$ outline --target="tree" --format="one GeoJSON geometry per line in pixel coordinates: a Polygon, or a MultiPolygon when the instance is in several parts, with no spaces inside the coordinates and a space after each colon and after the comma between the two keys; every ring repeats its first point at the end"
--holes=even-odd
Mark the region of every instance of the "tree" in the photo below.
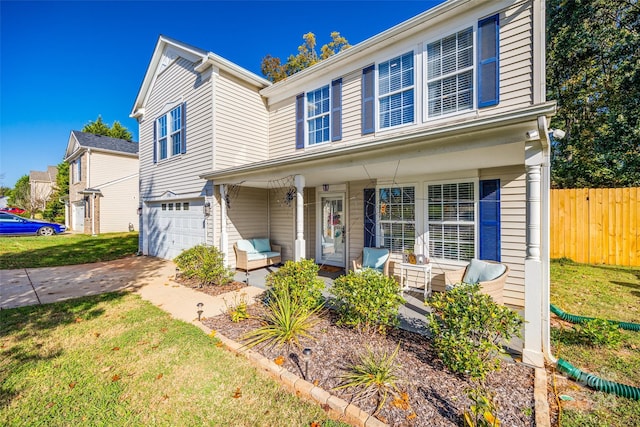
{"type": "Polygon", "coordinates": [[[91,121],[82,128],[83,133],[84,132],[107,136],[115,138],[123,139],[128,141],[132,141],[132,135],[127,128],[121,125],[119,121],[115,121],[111,127],[107,124],[103,122],[101,115],[99,115],[96,121],[91,121]]]}
{"type": "Polygon", "coordinates": [[[350,47],[348,41],[337,32],[331,32],[332,41],[322,46],[320,56],[316,50],[316,38],[314,33],[309,32],[303,35],[304,43],[298,47],[298,54],[288,56],[286,63],[282,64],[281,58],[274,57],[269,54],[264,57],[261,64],[261,70],[264,76],[270,81],[275,82],[282,80],[285,78],[313,65],[321,60],[326,59],[341,51],[350,47]]]}
{"type": "Polygon", "coordinates": [[[52,194],[43,213],[43,218],[60,223],[64,223],[65,219],[65,215],[64,202],[60,201],[64,197],[68,197],[69,193],[69,164],[64,161],[57,165],[57,170],[56,183],[52,194]]]}
{"type": "Polygon", "coordinates": [[[559,188],[640,186],[640,8],[636,2],[625,0],[550,0],[548,4],[547,97],[558,101],[558,113],[552,121],[552,126],[566,131],[566,138],[552,143],[552,185],[559,188]]]}
{"type": "Polygon", "coordinates": [[[31,189],[29,175],[24,175],[18,179],[11,193],[10,200],[10,204],[23,209],[27,210],[30,216],[33,216],[34,209],[33,211],[31,204],[31,189]]]}

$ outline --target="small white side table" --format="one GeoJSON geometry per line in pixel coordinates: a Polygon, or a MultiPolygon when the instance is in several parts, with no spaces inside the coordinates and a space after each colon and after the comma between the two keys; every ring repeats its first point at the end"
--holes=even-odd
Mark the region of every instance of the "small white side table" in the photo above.
{"type": "Polygon", "coordinates": [[[430,297],[432,293],[431,281],[432,281],[432,263],[420,264],[400,263],[400,272],[401,288],[403,293],[410,289],[406,275],[410,271],[419,271],[423,272],[424,286],[424,298],[430,297]]]}

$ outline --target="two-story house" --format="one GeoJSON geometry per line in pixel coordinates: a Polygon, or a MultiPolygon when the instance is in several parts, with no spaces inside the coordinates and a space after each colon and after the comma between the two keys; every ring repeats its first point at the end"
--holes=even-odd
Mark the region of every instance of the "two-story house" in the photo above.
{"type": "Polygon", "coordinates": [[[65,211],[68,227],[77,232],[96,235],[102,233],[131,231],[138,228],[139,220],[138,214],[139,202],[139,176],[138,143],[116,138],[72,130],[68,142],[64,160],[69,163],[69,198],[65,211]]]}
{"type": "Polygon", "coordinates": [[[47,203],[50,199],[53,192],[56,186],[56,179],[58,171],[57,167],[49,165],[46,171],[37,171],[31,170],[29,176],[30,190],[31,206],[33,210],[42,211],[45,209],[47,203]]]}
{"type": "Polygon", "coordinates": [[[541,367],[548,340],[549,267],[548,258],[549,120],[556,106],[545,101],[545,1],[496,1],[450,0],[273,85],[214,54],[165,37],[159,39],[131,115],[140,121],[140,173],[143,208],[141,234],[143,253],[170,258],[196,243],[214,244],[224,252],[230,266],[235,266],[233,244],[240,238],[268,237],[282,246],[283,259],[313,258],[317,263],[346,267],[366,247],[379,246],[391,249],[395,276],[404,250],[412,250],[427,255],[433,267],[435,290],[444,290],[443,272],[465,266],[472,257],[499,261],[511,267],[505,291],[505,303],[523,311],[526,322],[522,355],[525,361],[541,367]]]}

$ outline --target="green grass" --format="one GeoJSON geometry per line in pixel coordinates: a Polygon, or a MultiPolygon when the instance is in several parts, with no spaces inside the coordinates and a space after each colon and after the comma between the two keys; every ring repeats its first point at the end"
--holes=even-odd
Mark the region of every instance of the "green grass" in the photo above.
{"type": "MultiPolygon", "coordinates": [[[[579,264],[564,260],[554,260],[551,265],[551,302],[567,313],[613,320],[640,323],[640,267],[628,267],[579,264]]],[[[582,370],[608,380],[640,387],[640,332],[622,331],[623,343],[615,349],[578,344],[572,341],[572,325],[552,328],[552,340],[553,354],[566,360],[582,370]]],[[[625,426],[636,425],[640,417],[640,402],[595,391],[579,390],[579,395],[586,400],[580,404],[568,404],[563,412],[562,425],[566,427],[571,426],[625,426]]],[[[565,393],[571,395],[572,389],[565,393]]]]}
{"type": "Polygon", "coordinates": [[[61,303],[0,311],[0,425],[12,426],[27,425],[67,426],[76,425],[142,426],[147,425],[170,426],[222,425],[227,426],[273,426],[277,425],[308,426],[313,422],[325,423],[327,416],[320,406],[303,402],[251,367],[246,359],[239,357],[217,345],[217,340],[206,335],[193,325],[171,319],[169,315],[133,294],[110,293],[61,303]]]}
{"type": "Polygon", "coordinates": [[[136,253],[138,249],[138,233],[110,233],[97,236],[79,234],[68,234],[49,236],[26,236],[0,237],[0,269],[12,269],[63,266],[119,259],[136,253]]]}

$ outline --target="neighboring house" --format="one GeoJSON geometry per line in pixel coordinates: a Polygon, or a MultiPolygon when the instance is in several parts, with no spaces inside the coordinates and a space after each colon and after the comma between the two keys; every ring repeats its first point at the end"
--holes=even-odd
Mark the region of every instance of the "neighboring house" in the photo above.
{"type": "Polygon", "coordinates": [[[46,205],[55,189],[56,183],[57,171],[58,171],[56,166],[48,166],[46,171],[30,171],[29,177],[30,189],[31,207],[33,211],[44,211],[46,205]]]}
{"type": "Polygon", "coordinates": [[[8,197],[6,196],[0,196],[0,209],[8,207],[8,197]]]}
{"type": "Polygon", "coordinates": [[[65,215],[70,229],[77,232],[96,235],[102,233],[131,231],[138,226],[139,190],[139,177],[138,144],[135,142],[77,131],[71,131],[64,160],[69,163],[69,199],[66,205],[65,215]]]}
{"type": "Polygon", "coordinates": [[[384,246],[392,251],[392,271],[397,277],[404,250],[426,254],[432,261],[434,290],[444,290],[443,272],[464,267],[472,257],[505,262],[511,270],[505,291],[505,303],[522,311],[526,321],[522,359],[541,367],[548,347],[549,261],[548,253],[549,165],[549,122],[556,105],[545,101],[545,1],[486,1],[450,0],[273,85],[215,54],[160,36],[131,114],[140,124],[140,175],[142,203],[141,250],[146,254],[169,258],[200,242],[218,246],[224,253],[230,267],[236,266],[233,245],[240,238],[267,237],[282,246],[282,260],[312,258],[318,263],[346,267],[367,246],[384,246]]]}

